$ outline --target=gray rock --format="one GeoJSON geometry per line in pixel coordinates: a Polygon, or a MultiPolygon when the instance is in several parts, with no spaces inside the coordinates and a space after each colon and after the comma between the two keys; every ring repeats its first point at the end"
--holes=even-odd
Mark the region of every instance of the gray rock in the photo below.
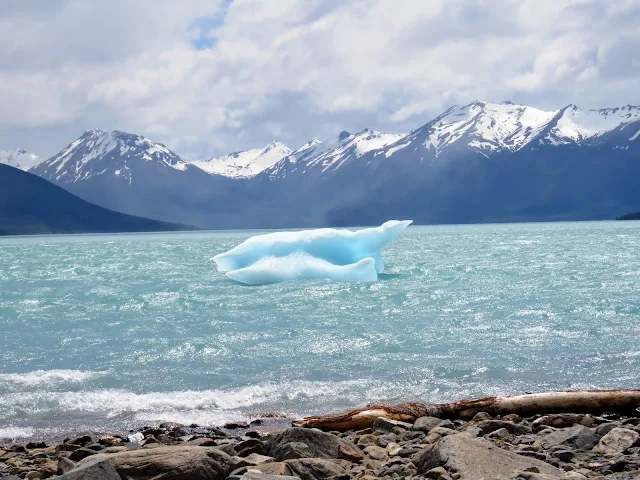
{"type": "Polygon", "coordinates": [[[617,425],[615,423],[611,422],[612,423],[604,423],[596,427],[595,433],[601,437],[605,435],[615,428],[616,428],[617,425]]]}
{"type": "Polygon", "coordinates": [[[56,478],[59,480],[121,480],[120,476],[113,465],[109,460],[97,461],[80,466],[56,478]]]}
{"type": "Polygon", "coordinates": [[[551,430],[547,433],[541,433],[538,439],[534,442],[534,446],[541,448],[546,449],[556,445],[569,445],[573,446],[578,438],[592,432],[587,427],[580,425],[574,425],[576,426],[557,430],[551,430]]]}
{"type": "Polygon", "coordinates": [[[248,471],[242,475],[233,475],[227,478],[230,480],[300,480],[300,477],[294,476],[280,475],[276,475],[266,474],[261,472],[255,471],[248,471]]]}
{"type": "Polygon", "coordinates": [[[383,417],[378,417],[373,424],[373,429],[376,430],[391,431],[397,427],[406,430],[413,428],[413,425],[409,423],[395,420],[388,419],[383,417]]]}
{"type": "Polygon", "coordinates": [[[567,462],[571,460],[575,455],[576,454],[572,451],[568,450],[557,450],[552,453],[552,456],[560,460],[560,461],[567,462]]]}
{"type": "Polygon", "coordinates": [[[499,429],[494,431],[487,435],[488,438],[499,439],[505,441],[511,438],[512,438],[512,434],[505,428],[501,428],[499,429]]]}
{"type": "Polygon", "coordinates": [[[436,417],[424,416],[426,417],[421,417],[416,420],[413,425],[413,430],[421,431],[428,434],[430,430],[436,427],[441,426],[448,428],[452,428],[454,427],[453,423],[449,420],[444,420],[436,417]]]}
{"type": "Polygon", "coordinates": [[[90,456],[94,455],[97,453],[95,451],[85,447],[72,451],[68,458],[72,461],[77,462],[78,462],[83,459],[90,456]]]}
{"type": "Polygon", "coordinates": [[[559,469],[539,460],[527,457],[499,448],[487,440],[474,438],[465,434],[460,434],[444,437],[421,455],[417,461],[418,473],[425,475],[429,470],[440,466],[444,467],[449,471],[454,471],[459,474],[465,479],[483,479],[501,480],[512,479],[514,471],[530,471],[535,468],[540,473],[560,477],[563,472],[559,469]]]}
{"type": "Polygon", "coordinates": [[[256,439],[249,439],[234,445],[234,449],[238,452],[238,456],[244,457],[253,453],[264,455],[266,452],[264,444],[260,440],[256,439]]]}
{"type": "Polygon", "coordinates": [[[69,444],[73,445],[84,446],[90,443],[92,443],[92,440],[90,436],[86,435],[84,436],[78,437],[67,442],[69,444]]]}
{"type": "Polygon", "coordinates": [[[245,467],[251,467],[268,463],[272,463],[276,460],[274,458],[253,453],[246,457],[236,456],[232,457],[233,463],[232,467],[234,470],[238,468],[245,467]]]}
{"type": "Polygon", "coordinates": [[[597,445],[601,437],[595,433],[595,429],[590,428],[582,431],[576,438],[574,442],[574,447],[579,450],[590,450],[596,445],[597,445]]]}
{"type": "Polygon", "coordinates": [[[301,458],[309,458],[314,457],[314,453],[308,444],[303,442],[288,442],[279,444],[277,447],[269,452],[276,458],[281,461],[283,460],[301,458]]]}
{"type": "Polygon", "coordinates": [[[509,433],[519,435],[523,435],[531,433],[531,428],[526,425],[516,424],[512,422],[501,420],[487,420],[479,422],[475,426],[482,431],[482,435],[486,435],[497,430],[505,428],[509,433]]]}
{"type": "Polygon", "coordinates": [[[376,460],[380,460],[382,461],[387,459],[388,455],[386,449],[376,446],[369,446],[364,449],[364,453],[370,458],[376,460]]]}
{"type": "Polygon", "coordinates": [[[486,412],[479,412],[474,415],[474,416],[471,421],[472,422],[477,422],[481,421],[490,420],[493,418],[491,415],[486,412]]]}
{"type": "Polygon", "coordinates": [[[296,459],[288,460],[285,462],[293,473],[303,480],[325,480],[335,476],[341,476],[347,474],[346,470],[337,464],[329,460],[317,458],[305,458],[301,459],[296,459]]]}
{"type": "Polygon", "coordinates": [[[284,446],[289,443],[299,443],[306,444],[307,448],[303,449],[301,445],[297,450],[299,454],[304,453],[304,455],[296,458],[312,458],[333,459],[338,458],[340,445],[345,445],[359,452],[359,448],[351,442],[332,434],[313,429],[298,428],[294,427],[275,435],[268,440],[266,444],[266,450],[269,455],[279,460],[284,460],[291,459],[291,449],[284,446]]]}
{"type": "Polygon", "coordinates": [[[640,434],[633,430],[616,427],[600,439],[599,443],[593,448],[593,451],[609,455],[617,454],[621,454],[629,448],[636,446],[640,441],[640,434]]]}
{"type": "Polygon", "coordinates": [[[443,480],[450,480],[451,478],[447,471],[442,467],[436,467],[432,469],[425,473],[425,477],[428,479],[443,480]]]}
{"type": "Polygon", "coordinates": [[[224,480],[232,470],[233,461],[230,456],[215,448],[182,446],[162,447],[150,449],[142,449],[113,454],[97,454],[78,463],[80,467],[106,461],[111,463],[122,478],[147,478],[155,480],[224,480]]]}
{"type": "Polygon", "coordinates": [[[545,415],[535,420],[531,426],[534,433],[538,432],[549,426],[556,428],[566,428],[578,424],[589,427],[594,426],[594,420],[591,415],[579,414],[568,414],[559,414],[545,415]]]}
{"type": "Polygon", "coordinates": [[[381,438],[376,435],[372,434],[362,434],[358,439],[357,444],[360,445],[374,445],[378,444],[379,438],[381,438]]]}

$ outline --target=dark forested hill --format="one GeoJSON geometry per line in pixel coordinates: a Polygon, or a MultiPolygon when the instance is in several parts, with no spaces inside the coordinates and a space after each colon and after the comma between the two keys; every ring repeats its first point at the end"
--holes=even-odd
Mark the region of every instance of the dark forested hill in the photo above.
{"type": "Polygon", "coordinates": [[[160,231],[191,229],[187,226],[157,221],[115,212],[89,203],[42,178],[10,166],[0,164],[0,235],[47,233],[70,233],[160,231]]]}

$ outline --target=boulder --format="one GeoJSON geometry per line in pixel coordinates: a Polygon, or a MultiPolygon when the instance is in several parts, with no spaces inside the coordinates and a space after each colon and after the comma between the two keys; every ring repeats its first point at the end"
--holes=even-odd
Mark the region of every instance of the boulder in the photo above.
{"type": "Polygon", "coordinates": [[[291,476],[291,471],[285,462],[271,462],[267,463],[249,467],[246,468],[247,471],[254,471],[270,475],[291,476]]]}
{"type": "Polygon", "coordinates": [[[283,475],[276,475],[268,474],[256,471],[248,471],[242,475],[233,475],[229,477],[228,476],[229,480],[300,480],[299,477],[283,475]]]}
{"type": "Polygon", "coordinates": [[[234,470],[241,467],[251,467],[268,463],[274,462],[274,458],[257,454],[252,454],[246,457],[236,456],[232,457],[233,463],[234,463],[232,467],[234,470]]]}
{"type": "Polygon", "coordinates": [[[121,478],[114,466],[109,460],[104,460],[100,461],[94,461],[85,465],[82,465],[56,478],[58,480],[121,480],[121,478]]]}
{"type": "Polygon", "coordinates": [[[517,424],[509,421],[501,420],[485,420],[477,423],[475,427],[480,429],[482,435],[486,435],[495,431],[502,429],[506,429],[510,434],[523,435],[531,433],[531,428],[525,425],[517,424]]]}
{"type": "Polygon", "coordinates": [[[302,459],[297,459],[287,460],[286,463],[294,475],[298,476],[303,480],[325,480],[335,476],[341,476],[347,474],[346,470],[337,464],[329,460],[318,458],[304,458],[302,459]]]}
{"type": "Polygon", "coordinates": [[[590,429],[581,425],[574,425],[573,427],[565,428],[557,430],[551,431],[548,433],[541,433],[538,438],[533,445],[539,448],[546,449],[556,445],[574,445],[577,439],[591,433],[590,429]]]}
{"type": "Polygon", "coordinates": [[[640,443],[640,436],[636,431],[624,428],[617,427],[612,430],[601,438],[599,442],[593,449],[593,451],[609,455],[621,454],[626,450],[640,443]]]}
{"type": "Polygon", "coordinates": [[[338,458],[347,460],[353,462],[358,462],[363,459],[362,453],[359,449],[355,449],[345,444],[340,444],[338,450],[338,458]]]}
{"type": "Polygon", "coordinates": [[[453,423],[449,420],[444,420],[440,418],[435,417],[425,416],[426,417],[421,417],[416,420],[413,425],[413,430],[421,431],[428,434],[430,430],[436,427],[441,426],[447,428],[452,428],[454,427],[453,423]]]}
{"type": "Polygon", "coordinates": [[[83,447],[78,449],[74,451],[69,455],[69,459],[75,462],[77,462],[87,457],[95,455],[97,453],[93,450],[88,448],[83,447]]]}
{"type": "Polygon", "coordinates": [[[360,452],[359,448],[351,442],[332,434],[315,429],[298,428],[294,427],[275,435],[268,440],[266,444],[266,450],[269,455],[279,460],[286,460],[294,458],[313,458],[334,459],[338,458],[340,445],[345,445],[354,450],[360,452]],[[297,444],[292,449],[291,443],[297,444]]]}
{"type": "Polygon", "coordinates": [[[72,445],[83,446],[87,445],[88,443],[92,443],[92,440],[90,436],[86,435],[84,436],[78,437],[74,439],[67,442],[68,443],[72,445]]]}
{"type": "Polygon", "coordinates": [[[413,428],[413,425],[409,423],[395,420],[388,419],[384,417],[378,417],[373,424],[373,429],[376,430],[391,431],[397,427],[407,430],[413,428]]]}
{"type": "Polygon", "coordinates": [[[516,453],[502,449],[483,439],[475,438],[466,434],[445,436],[421,455],[417,460],[418,473],[424,475],[432,469],[443,466],[447,471],[453,471],[459,474],[463,479],[485,479],[500,480],[513,479],[515,471],[531,471],[536,468],[539,473],[560,477],[563,472],[559,469],[537,459],[525,457],[516,453]]]}
{"type": "Polygon", "coordinates": [[[150,449],[142,449],[108,455],[109,454],[97,454],[78,463],[80,467],[99,462],[107,461],[111,463],[122,478],[144,478],[156,480],[224,480],[231,471],[233,462],[230,456],[215,448],[180,446],[173,447],[161,447],[150,449]]]}
{"type": "Polygon", "coordinates": [[[589,427],[594,426],[594,420],[591,415],[579,414],[565,414],[559,414],[545,415],[533,421],[531,426],[534,433],[536,433],[547,427],[562,428],[566,428],[578,424],[589,427]]]}

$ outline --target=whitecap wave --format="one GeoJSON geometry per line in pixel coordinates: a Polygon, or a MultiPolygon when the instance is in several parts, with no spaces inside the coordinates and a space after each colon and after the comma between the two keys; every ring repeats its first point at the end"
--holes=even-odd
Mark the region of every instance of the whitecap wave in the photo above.
{"type": "Polygon", "coordinates": [[[86,371],[66,369],[54,369],[52,370],[40,370],[23,373],[6,373],[0,374],[0,382],[20,385],[28,387],[34,387],[44,385],[50,385],[70,383],[80,383],[96,377],[103,376],[109,372],[103,371],[86,371]]]}
{"type": "Polygon", "coordinates": [[[28,427],[16,427],[10,426],[8,427],[0,427],[0,439],[10,439],[25,438],[34,437],[35,429],[28,427]]]}

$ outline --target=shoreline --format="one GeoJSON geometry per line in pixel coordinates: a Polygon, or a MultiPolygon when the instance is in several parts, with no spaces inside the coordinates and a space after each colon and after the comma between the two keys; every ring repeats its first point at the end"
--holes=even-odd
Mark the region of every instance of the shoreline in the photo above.
{"type": "Polygon", "coordinates": [[[616,413],[576,413],[568,409],[565,413],[541,414],[522,416],[512,412],[500,416],[478,411],[471,419],[451,419],[423,416],[410,423],[378,416],[370,428],[340,432],[323,432],[317,429],[293,427],[290,419],[266,418],[215,426],[182,425],[170,422],[133,431],[96,435],[81,435],[52,443],[43,441],[0,443],[0,477],[36,479],[61,475],[63,479],[90,478],[95,468],[108,469],[110,476],[100,477],[108,480],[122,478],[151,478],[145,469],[153,467],[157,480],[166,478],[274,480],[270,475],[292,476],[305,480],[359,480],[419,478],[432,478],[443,480],[504,478],[527,480],[604,478],[614,480],[637,480],[640,476],[640,413],[633,416],[616,413]]]}

